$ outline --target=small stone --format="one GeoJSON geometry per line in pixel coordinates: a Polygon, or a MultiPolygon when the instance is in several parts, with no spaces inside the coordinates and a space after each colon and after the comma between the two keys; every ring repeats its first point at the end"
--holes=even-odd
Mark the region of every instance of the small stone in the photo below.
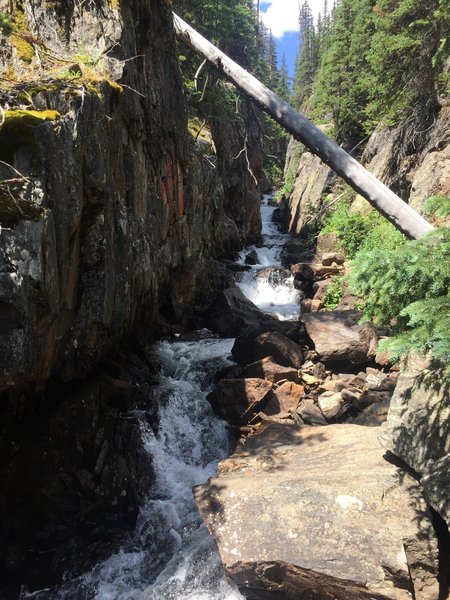
{"type": "Polygon", "coordinates": [[[327,420],[334,418],[338,413],[343,403],[343,399],[340,392],[335,393],[331,392],[326,392],[318,397],[318,404],[322,412],[327,420]]]}
{"type": "Polygon", "coordinates": [[[353,391],[347,388],[345,388],[341,390],[342,397],[345,401],[352,402],[356,402],[359,400],[360,394],[355,393],[355,391],[353,391]]]}
{"type": "Polygon", "coordinates": [[[311,425],[326,425],[328,424],[321,411],[314,403],[314,400],[311,398],[306,398],[301,401],[299,406],[296,411],[297,413],[306,424],[311,425]]]}
{"type": "Polygon", "coordinates": [[[301,380],[305,383],[310,386],[314,385],[318,385],[322,383],[322,380],[314,376],[307,373],[302,373],[301,376],[301,380]]]}

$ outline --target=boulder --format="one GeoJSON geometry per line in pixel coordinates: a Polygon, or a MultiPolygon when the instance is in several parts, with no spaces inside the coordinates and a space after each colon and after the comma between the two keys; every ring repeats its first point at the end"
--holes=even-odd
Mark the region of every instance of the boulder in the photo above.
{"type": "Polygon", "coordinates": [[[358,321],[361,317],[361,313],[357,311],[335,311],[331,312],[322,312],[302,315],[302,320],[316,351],[324,362],[349,362],[355,365],[367,363],[374,357],[378,338],[374,328],[370,323],[360,325],[358,321]]]}
{"type": "Polygon", "coordinates": [[[311,242],[305,239],[292,238],[285,243],[282,249],[280,259],[283,267],[290,267],[294,264],[304,260],[311,260],[314,255],[314,250],[310,248],[311,242]]]}
{"type": "Polygon", "coordinates": [[[408,473],[384,459],[375,429],[349,425],[331,425],[319,428],[266,422],[257,434],[247,439],[230,458],[219,464],[218,476],[193,491],[203,518],[217,544],[225,570],[244,596],[253,600],[309,600],[313,598],[324,600],[436,600],[439,596],[437,577],[437,545],[427,508],[418,484],[408,473]]]}
{"type": "Polygon", "coordinates": [[[300,339],[300,328],[298,322],[282,321],[275,320],[270,322],[265,326],[250,328],[237,337],[231,351],[234,360],[239,364],[244,365],[254,362],[260,358],[257,347],[256,338],[265,333],[275,331],[290,339],[300,339]]]}
{"type": "Polygon", "coordinates": [[[357,416],[352,421],[354,424],[366,426],[373,426],[371,427],[379,426],[387,420],[388,412],[390,404],[390,396],[383,398],[367,407],[357,416]]]}
{"type": "Polygon", "coordinates": [[[342,253],[336,252],[327,252],[322,255],[321,260],[321,261],[324,266],[330,266],[334,264],[337,265],[343,265],[345,261],[344,255],[342,253]]]}
{"type": "Polygon", "coordinates": [[[243,371],[245,377],[257,377],[262,378],[274,383],[284,380],[290,381],[298,383],[299,377],[297,369],[280,365],[275,362],[272,357],[267,357],[263,359],[246,366],[243,371]]]}
{"type": "Polygon", "coordinates": [[[297,413],[306,424],[311,425],[327,425],[327,422],[323,415],[322,411],[320,409],[314,402],[313,398],[304,398],[301,402],[297,409],[297,413]]]}
{"type": "Polygon", "coordinates": [[[224,379],[218,382],[213,392],[208,395],[208,399],[215,411],[219,413],[225,420],[232,424],[239,425],[244,425],[248,423],[256,413],[263,409],[270,399],[272,395],[272,383],[263,379],[255,378],[248,378],[244,379],[224,379]]]}
{"type": "Polygon", "coordinates": [[[303,352],[299,345],[294,342],[280,333],[276,332],[268,332],[261,335],[256,338],[256,350],[260,358],[264,358],[270,355],[279,365],[291,367],[300,368],[303,362],[303,352]]]}
{"type": "Polygon", "coordinates": [[[328,278],[318,281],[313,284],[313,290],[314,294],[313,299],[322,302],[326,296],[327,290],[329,286],[332,281],[332,278],[328,278]]]}
{"type": "Polygon", "coordinates": [[[419,375],[409,374],[401,375],[391,400],[387,421],[382,427],[380,437],[382,445],[419,473],[425,496],[430,504],[446,521],[450,525],[450,408],[450,384],[444,380],[442,371],[425,371],[419,375]]]}
{"type": "MultiPolygon", "coordinates": [[[[277,388],[274,389],[273,399],[271,400],[270,405],[275,400],[272,410],[277,410],[278,413],[287,413],[296,410],[301,400],[304,391],[304,387],[295,383],[288,381],[286,381],[277,388]]],[[[266,409],[266,414],[277,414],[274,412],[268,412],[266,409]]]]}
{"type": "Polygon", "coordinates": [[[329,421],[337,416],[344,402],[341,392],[336,392],[328,391],[323,393],[319,396],[317,401],[320,409],[327,420],[329,421]]]}
{"type": "Polygon", "coordinates": [[[291,271],[295,278],[307,281],[319,281],[342,273],[342,268],[339,266],[326,266],[319,263],[312,263],[304,262],[302,263],[298,263],[291,266],[291,271]]]}
{"type": "Polygon", "coordinates": [[[258,255],[257,254],[256,250],[252,250],[246,255],[245,260],[245,265],[255,265],[259,263],[258,255]]]}
{"type": "Polygon", "coordinates": [[[247,298],[239,288],[229,288],[220,292],[212,306],[205,315],[208,328],[215,332],[228,337],[236,337],[246,328],[262,326],[265,323],[270,329],[270,323],[275,322],[275,318],[270,315],[264,313],[253,303],[247,298]]]}

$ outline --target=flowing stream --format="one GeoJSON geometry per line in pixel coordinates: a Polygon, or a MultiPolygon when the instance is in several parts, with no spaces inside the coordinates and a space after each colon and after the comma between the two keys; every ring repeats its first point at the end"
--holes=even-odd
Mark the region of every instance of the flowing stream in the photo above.
{"type": "MultiPolygon", "coordinates": [[[[236,600],[244,598],[225,579],[216,547],[199,515],[192,494],[192,487],[202,483],[215,474],[217,462],[229,454],[229,438],[224,422],[215,416],[206,398],[212,388],[214,375],[221,369],[231,364],[230,353],[234,340],[214,338],[209,331],[196,333],[195,339],[173,342],[162,341],[154,346],[154,359],[160,366],[159,380],[155,390],[160,408],[158,429],[155,433],[148,424],[143,413],[136,412],[134,416],[139,420],[146,451],[151,454],[156,480],[140,510],[135,530],[130,543],[116,554],[95,566],[90,572],[56,589],[21,595],[24,600],[236,600]]],[[[239,274],[238,284],[246,295],[264,311],[273,313],[282,319],[298,317],[298,298],[292,288],[289,272],[280,268],[279,258],[282,246],[287,236],[282,236],[272,222],[274,207],[270,205],[270,195],[262,200],[263,248],[251,247],[242,252],[239,262],[243,264],[247,254],[253,250],[257,253],[258,261],[249,271],[239,274]]]]}
{"type": "Polygon", "coordinates": [[[257,261],[248,271],[236,274],[237,284],[245,295],[264,312],[274,314],[281,320],[297,319],[299,315],[299,292],[294,289],[292,283],[293,277],[288,269],[281,268],[280,257],[283,245],[291,236],[287,234],[281,234],[277,226],[272,220],[273,214],[276,207],[272,201],[273,195],[265,195],[262,200],[261,205],[262,233],[262,247],[250,246],[241,252],[238,262],[242,265],[250,252],[256,253],[257,261]]]}

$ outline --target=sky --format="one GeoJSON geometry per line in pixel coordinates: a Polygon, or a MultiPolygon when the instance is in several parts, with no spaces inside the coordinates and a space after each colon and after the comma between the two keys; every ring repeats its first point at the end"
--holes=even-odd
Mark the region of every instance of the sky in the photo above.
{"type": "MultiPolygon", "coordinates": [[[[286,54],[289,72],[291,77],[293,76],[298,46],[298,28],[299,6],[302,2],[298,0],[260,0],[260,13],[264,23],[272,32],[276,41],[279,61],[281,61],[282,53],[286,54]]],[[[323,6],[323,0],[307,0],[317,22],[317,17],[323,6]]]]}

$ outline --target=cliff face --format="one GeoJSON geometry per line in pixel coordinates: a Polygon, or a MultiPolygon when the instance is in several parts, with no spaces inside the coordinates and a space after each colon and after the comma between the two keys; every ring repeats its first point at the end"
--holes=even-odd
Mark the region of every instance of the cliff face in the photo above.
{"type": "MultiPolygon", "coordinates": [[[[108,541],[135,516],[140,497],[152,482],[151,466],[142,460],[137,424],[120,417],[129,405],[147,393],[151,374],[143,347],[133,344],[134,359],[124,358],[124,339],[139,331],[150,337],[188,320],[211,303],[218,289],[226,285],[226,277],[216,259],[229,254],[260,235],[259,198],[244,155],[234,161],[245,141],[235,125],[224,123],[213,146],[207,148],[189,135],[170,9],[164,1],[146,0],[41,3],[36,0],[0,0],[1,15],[0,74],[2,80],[0,126],[0,433],[1,464],[0,568],[11,580],[34,584],[58,579],[62,572],[78,572],[99,556],[97,541],[89,533],[95,526],[108,541]],[[21,565],[31,560],[25,582],[21,565]]],[[[248,145],[254,170],[259,162],[257,142],[248,145]]],[[[148,419],[157,421],[156,405],[148,419]]]]}
{"type": "MultiPolygon", "coordinates": [[[[409,146],[405,137],[408,130],[408,122],[402,123],[395,127],[379,127],[368,140],[360,161],[375,175],[416,210],[421,213],[423,202],[433,194],[450,195],[450,181],[448,176],[450,165],[449,149],[450,133],[450,112],[448,106],[443,106],[437,115],[431,128],[420,139],[421,143],[413,147],[409,146]]],[[[308,150],[302,151],[299,143],[293,140],[288,153],[285,174],[291,170],[295,174],[293,191],[289,198],[285,199],[282,206],[283,218],[287,231],[295,235],[302,235],[306,233],[305,227],[314,215],[320,214],[326,195],[331,193],[336,198],[342,191],[341,185],[334,185],[336,180],[331,170],[308,150]]]]}
{"type": "MultiPolygon", "coordinates": [[[[242,161],[227,165],[229,182],[220,180],[221,164],[229,160],[227,152],[238,154],[242,142],[233,130],[227,149],[220,154],[218,171],[210,174],[207,162],[197,157],[197,168],[189,171],[190,149],[170,12],[165,3],[128,1],[121,4],[102,2],[63,5],[29,1],[13,3],[13,32],[5,36],[1,59],[12,84],[3,99],[5,108],[35,110],[46,120],[29,125],[8,110],[0,142],[0,158],[22,174],[1,163],[1,179],[17,179],[4,188],[2,203],[22,203],[27,207],[9,218],[10,231],[2,230],[1,277],[1,386],[45,382],[56,370],[65,380],[81,374],[138,322],[152,329],[158,328],[161,304],[169,302],[164,291],[178,289],[173,277],[189,277],[189,289],[178,290],[176,317],[182,316],[204,286],[204,271],[210,269],[211,258],[239,247],[246,239],[258,237],[257,193],[242,161]],[[234,198],[227,216],[228,188],[234,198]],[[12,144],[9,131],[19,132],[12,144]],[[32,57],[23,53],[28,44],[32,57]],[[34,217],[22,218],[27,211],[34,217]]],[[[7,11],[9,2],[3,1],[0,9],[7,11]]]]}

